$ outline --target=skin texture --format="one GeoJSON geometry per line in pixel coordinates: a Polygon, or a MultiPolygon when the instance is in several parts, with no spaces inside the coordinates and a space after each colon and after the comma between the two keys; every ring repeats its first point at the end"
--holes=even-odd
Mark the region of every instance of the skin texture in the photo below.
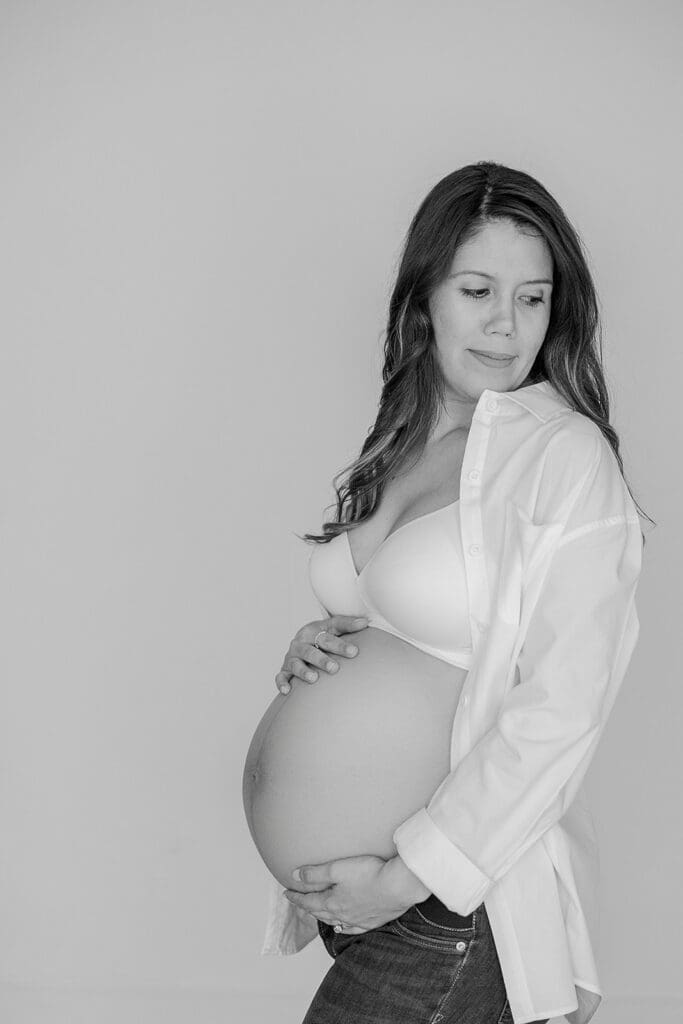
{"type": "MultiPolygon", "coordinates": [[[[252,838],[269,870],[286,888],[303,889],[291,875],[296,866],[373,855],[379,867],[397,854],[391,835],[397,826],[426,803],[450,769],[450,744],[452,723],[467,670],[448,664],[382,629],[370,627],[357,634],[359,657],[343,661],[334,676],[323,672],[320,681],[311,686],[297,679],[289,696],[277,695],[263,716],[247,753],[243,783],[243,803],[252,838]]],[[[430,894],[414,879],[415,895],[407,889],[404,909],[430,894]]],[[[371,924],[367,913],[355,912],[343,921],[371,924]]],[[[392,903],[386,921],[397,916],[396,905],[392,903]]],[[[396,876],[400,865],[394,864],[389,875],[396,876]]]]}
{"type": "MultiPolygon", "coordinates": [[[[509,220],[490,222],[455,254],[448,277],[433,291],[429,304],[439,364],[445,379],[446,402],[430,438],[430,444],[436,444],[454,431],[469,427],[478,400],[484,390],[509,391],[523,386],[545,337],[550,317],[552,283],[527,283],[541,279],[553,280],[553,261],[550,249],[544,238],[522,232],[509,220]],[[471,353],[472,348],[515,356],[510,366],[490,367],[478,361],[471,353]]],[[[381,925],[430,893],[397,856],[387,861],[360,856],[331,861],[315,866],[302,866],[305,893],[288,890],[287,898],[325,921],[337,919],[356,924],[344,931],[352,933],[381,925]]]]}
{"type": "Polygon", "coordinates": [[[522,386],[543,343],[549,322],[552,285],[522,283],[541,278],[553,279],[553,259],[545,239],[521,233],[511,221],[488,223],[480,233],[460,248],[453,260],[448,278],[435,289],[429,301],[438,359],[446,384],[446,406],[432,435],[436,441],[457,427],[469,426],[478,400],[485,388],[508,392],[522,386]],[[469,352],[471,348],[516,355],[510,366],[498,368],[485,366],[469,352]],[[464,270],[476,270],[491,274],[491,278],[471,273],[463,274],[464,270]]]}

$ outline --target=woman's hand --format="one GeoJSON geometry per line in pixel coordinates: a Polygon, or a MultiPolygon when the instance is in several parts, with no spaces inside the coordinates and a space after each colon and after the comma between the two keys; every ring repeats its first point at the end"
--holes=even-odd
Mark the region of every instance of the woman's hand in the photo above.
{"type": "Polygon", "coordinates": [[[343,931],[347,934],[360,934],[397,918],[416,902],[421,902],[430,895],[430,891],[410,870],[398,855],[386,861],[372,854],[334,860],[318,865],[297,868],[300,876],[297,882],[301,891],[285,890],[284,895],[292,903],[304,909],[320,920],[329,924],[341,921],[344,925],[343,931]]]}
{"type": "Polygon", "coordinates": [[[291,643],[280,670],[275,677],[276,684],[281,693],[286,694],[291,690],[290,679],[295,676],[309,683],[315,682],[318,677],[316,672],[312,670],[311,666],[333,673],[339,668],[338,663],[330,660],[326,652],[346,657],[354,657],[358,652],[357,647],[339,638],[341,634],[353,632],[367,627],[368,621],[366,617],[356,617],[344,615],[334,615],[325,619],[315,620],[304,625],[296,634],[291,643]],[[318,648],[313,643],[316,636],[322,630],[326,631],[318,638],[318,648]]]}

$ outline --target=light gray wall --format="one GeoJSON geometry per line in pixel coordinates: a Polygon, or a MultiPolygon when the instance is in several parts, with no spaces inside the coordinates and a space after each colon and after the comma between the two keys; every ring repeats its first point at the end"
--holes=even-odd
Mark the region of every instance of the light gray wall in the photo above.
{"type": "Polygon", "coordinates": [[[243,757],[293,632],[319,612],[304,575],[308,549],[293,533],[318,528],[334,475],[356,453],[375,414],[387,298],[401,240],[417,205],[436,181],[458,166],[486,157],[530,171],[555,194],[586,240],[603,305],[606,363],[629,480],[659,528],[650,534],[640,595],[641,640],[588,783],[601,838],[603,881],[602,975],[608,998],[603,1021],[635,1019],[660,996],[659,1021],[680,1017],[680,858],[681,690],[679,657],[680,512],[682,215],[679,197],[682,5],[671,2],[396,2],[65,0],[59,4],[5,0],[0,7],[1,236],[3,297],[0,306],[0,613],[0,1018],[9,1023],[271,1019],[269,995],[290,994],[280,1020],[299,1021],[329,961],[318,942],[296,957],[261,959],[266,874],[243,822],[240,792],[243,757]]]}

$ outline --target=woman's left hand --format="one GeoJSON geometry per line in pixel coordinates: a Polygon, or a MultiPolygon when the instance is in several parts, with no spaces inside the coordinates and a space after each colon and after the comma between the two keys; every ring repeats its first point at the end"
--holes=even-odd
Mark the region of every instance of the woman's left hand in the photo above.
{"type": "Polygon", "coordinates": [[[339,859],[316,865],[309,865],[299,868],[300,878],[297,882],[301,891],[285,890],[284,894],[290,902],[302,908],[320,920],[332,925],[339,921],[344,923],[343,933],[359,934],[379,926],[398,917],[414,904],[427,898],[431,893],[408,868],[398,855],[388,861],[371,854],[339,859]]]}

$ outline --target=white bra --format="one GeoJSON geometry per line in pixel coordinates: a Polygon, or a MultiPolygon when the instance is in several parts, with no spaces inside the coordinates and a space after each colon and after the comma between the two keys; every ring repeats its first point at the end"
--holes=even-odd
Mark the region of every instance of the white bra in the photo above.
{"type": "Polygon", "coordinates": [[[460,528],[458,499],[450,504],[409,521],[390,533],[380,545],[360,572],[356,570],[348,538],[348,531],[338,534],[329,542],[315,544],[308,563],[309,582],[318,600],[329,614],[367,615],[369,625],[386,630],[430,654],[459,667],[470,669],[472,656],[468,597],[460,528]]]}

